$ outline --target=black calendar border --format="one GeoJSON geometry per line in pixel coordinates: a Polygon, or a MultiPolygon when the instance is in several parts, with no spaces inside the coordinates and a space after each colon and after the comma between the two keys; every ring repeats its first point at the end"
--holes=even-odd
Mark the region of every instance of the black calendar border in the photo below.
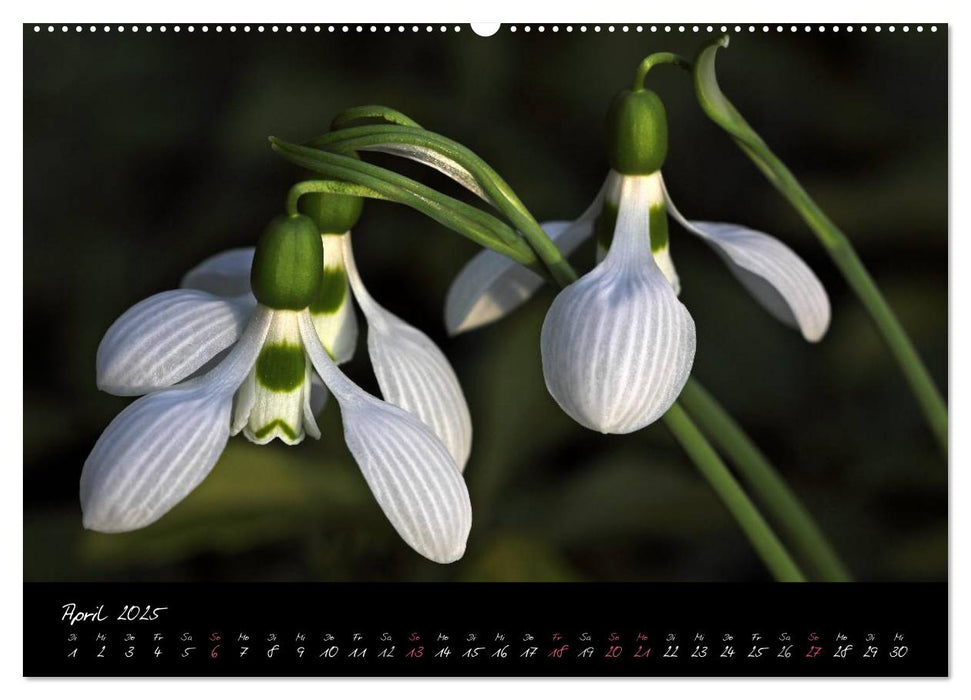
{"type": "Polygon", "coordinates": [[[948,587],[943,583],[776,584],[724,583],[24,583],[24,676],[139,676],[478,677],[555,676],[760,677],[940,677],[948,675],[948,587]],[[67,622],[63,605],[73,603],[77,614],[100,610],[103,621],[67,622]],[[870,659],[862,656],[863,635],[874,632],[880,653],[870,659]],[[124,659],[119,643],[125,634],[135,634],[136,652],[124,659]],[[97,659],[92,640],[100,630],[112,651],[97,659]],[[153,658],[146,648],[156,632],[164,635],[161,657],[153,658]],[[732,633],[736,656],[720,658],[724,635],[732,633]],[[252,652],[243,660],[237,657],[240,633],[247,634],[252,652]],[[837,656],[837,633],[854,646],[845,658],[837,656]],[[794,647],[789,657],[780,656],[783,631],[790,636],[794,647]],[[73,632],[84,642],[72,659],[67,636],[73,632]],[[810,632],[818,635],[821,652],[808,658],[810,632]],[[279,649],[267,658],[267,634],[276,634],[279,649]],[[891,658],[887,651],[894,645],[907,648],[904,657],[891,658]],[[336,645],[339,651],[332,657],[318,657],[316,651],[336,645]],[[304,653],[298,658],[296,632],[305,634],[304,653]],[[495,635],[505,634],[506,656],[492,657],[502,647],[495,635]],[[691,653],[706,642],[711,651],[701,658],[691,653]],[[589,658],[576,656],[589,645],[597,650],[589,658]],[[750,657],[751,647],[768,646],[759,657],[750,657]],[[179,658],[179,648],[195,646],[186,658],[179,658]],[[422,656],[407,658],[406,651],[420,647],[422,656]],[[461,655],[480,646],[485,648],[474,657],[461,655]],[[388,647],[396,648],[390,657],[377,656],[388,647]],[[526,658],[520,654],[534,645],[538,650],[526,658]],[[606,654],[617,645],[622,651],[614,658],[606,654]],[[434,656],[443,647],[451,649],[447,657],[434,656]],[[561,657],[549,653],[568,644],[561,657]],[[581,643],[581,634],[591,635],[590,645],[581,643]],[[675,656],[665,655],[671,646],[680,647],[675,656]],[[325,633],[336,636],[329,645],[323,641],[325,633]],[[133,615],[136,619],[119,621],[118,615],[133,615]],[[186,632],[193,638],[179,647],[186,632]],[[700,645],[693,635],[706,635],[700,645]]]}

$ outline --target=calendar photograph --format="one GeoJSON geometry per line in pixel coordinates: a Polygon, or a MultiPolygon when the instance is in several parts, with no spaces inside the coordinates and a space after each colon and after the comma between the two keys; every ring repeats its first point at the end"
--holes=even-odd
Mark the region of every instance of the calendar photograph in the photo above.
{"type": "Polygon", "coordinates": [[[38,606],[61,659],[25,659],[25,675],[716,675],[947,675],[948,487],[948,25],[940,24],[803,25],[659,24],[24,24],[24,252],[23,561],[25,600],[38,606]],[[658,591],[700,602],[683,621],[653,603],[658,591]],[[303,600],[338,600],[307,619],[290,619],[303,600]],[[876,613],[901,596],[914,602],[893,620],[876,613]],[[784,618],[793,595],[805,597],[804,617],[784,618]],[[475,600],[470,610],[442,610],[439,601],[475,600]],[[256,617],[239,621],[231,609],[245,599],[256,617]]]}

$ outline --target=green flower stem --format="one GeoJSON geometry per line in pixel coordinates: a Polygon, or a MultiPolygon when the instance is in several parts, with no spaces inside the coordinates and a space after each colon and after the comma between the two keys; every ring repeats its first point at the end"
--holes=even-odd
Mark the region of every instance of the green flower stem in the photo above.
{"type": "Polygon", "coordinates": [[[767,510],[769,517],[775,521],[802,560],[807,563],[814,576],[826,581],[845,582],[853,579],[806,509],[774,468],[736,422],[712,396],[695,379],[689,379],[678,401],[715,443],[717,447],[731,459],[743,480],[767,510]]]}
{"type": "Polygon", "coordinates": [[[636,91],[644,89],[644,81],[648,72],[656,65],[669,64],[676,65],[684,70],[691,71],[692,67],[691,61],[677,54],[669,52],[657,52],[646,57],[641,63],[636,71],[632,86],[632,90],[636,91]]]}
{"type": "Polygon", "coordinates": [[[697,381],[690,378],[678,401],[664,416],[665,422],[729,510],[775,577],[781,581],[806,581],[805,577],[783,545],[714,450],[681,407],[682,401],[690,411],[700,414],[703,424],[715,435],[720,447],[728,453],[750,485],[773,513],[788,529],[797,529],[799,538],[790,533],[800,546],[805,541],[814,544],[806,557],[814,566],[819,565],[821,574],[826,580],[841,581],[851,580],[806,512],[771,465],[737,425],[697,381]]]}
{"type": "Polygon", "coordinates": [[[728,46],[727,34],[705,45],[699,53],[694,65],[694,83],[699,102],[708,116],[731,135],[743,151],[799,213],[816,235],[873,320],[891,351],[917,399],[926,419],[946,456],[948,429],[947,408],[926,367],[918,355],[911,341],[846,236],[817,205],[782,161],[777,157],[720,90],[715,73],[715,56],[718,48],[728,46]]]}
{"type": "Polygon", "coordinates": [[[481,158],[464,146],[444,136],[416,127],[392,125],[374,125],[335,130],[308,142],[309,146],[342,152],[355,152],[363,150],[380,150],[384,146],[404,146],[414,151],[437,154],[439,161],[449,167],[448,174],[500,211],[522,235],[547,267],[551,276],[560,284],[572,282],[575,278],[563,256],[505,180],[481,158]]]}
{"type": "Polygon", "coordinates": [[[948,412],[944,401],[909,337],[847,237],[818,206],[778,157],[765,146],[755,159],[748,149],[744,149],[757,164],[766,163],[761,169],[776,188],[787,198],[813,230],[873,320],[895,358],[918,401],[925,417],[946,456],[948,447],[948,412]]]}
{"type": "Polygon", "coordinates": [[[322,193],[346,195],[385,200],[389,198],[372,189],[351,183],[331,180],[310,180],[295,183],[288,192],[286,202],[286,210],[288,215],[296,215],[300,213],[298,203],[301,196],[313,193],[322,193]]]}
{"type": "Polygon", "coordinates": [[[508,226],[486,212],[454,199],[391,171],[371,165],[350,157],[295,145],[270,137],[273,149],[291,162],[303,168],[365,187],[388,199],[411,207],[449,228],[469,238],[478,244],[496,251],[542,274],[545,270],[538,262],[536,256],[527,244],[508,226]]]}
{"type": "Polygon", "coordinates": [[[806,578],[773,531],[715,451],[679,404],[675,403],[663,417],[664,422],[742,528],[757,553],[778,582],[805,582],[806,578]]]}

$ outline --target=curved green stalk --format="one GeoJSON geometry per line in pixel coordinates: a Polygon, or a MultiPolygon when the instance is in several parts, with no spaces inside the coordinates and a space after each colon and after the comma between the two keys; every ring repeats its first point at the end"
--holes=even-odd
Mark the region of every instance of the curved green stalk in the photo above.
{"type": "Polygon", "coordinates": [[[483,211],[447,196],[396,173],[344,156],[295,145],[271,137],[272,148],[292,163],[330,178],[335,178],[366,187],[388,199],[411,207],[479,244],[496,251],[540,273],[544,271],[530,247],[504,223],[483,211]]]}
{"type": "Polygon", "coordinates": [[[753,503],[748,497],[715,451],[678,403],[675,403],[663,417],[664,422],[739,524],[760,557],[773,574],[777,581],[790,582],[806,582],[805,577],[753,503]]]}
{"type": "Polygon", "coordinates": [[[771,150],[720,90],[715,73],[715,56],[718,48],[728,46],[727,34],[703,47],[695,61],[694,82],[699,102],[708,116],[731,135],[743,151],[792,205],[811,228],[862,303],[889,347],[918,401],[926,419],[945,454],[948,448],[948,412],[943,399],[910,339],[857,254],[851,242],[818,206],[787,167],[771,150]]]}
{"type": "Polygon", "coordinates": [[[293,185],[288,192],[286,200],[286,210],[289,216],[299,214],[298,204],[300,197],[306,194],[317,193],[335,194],[385,200],[389,198],[372,189],[351,183],[332,180],[308,180],[299,182],[293,185]]]}
{"type": "Polygon", "coordinates": [[[656,65],[669,64],[676,65],[684,70],[691,71],[692,67],[691,61],[675,53],[669,52],[657,52],[646,57],[641,63],[636,71],[632,86],[632,90],[636,91],[644,89],[644,81],[648,72],[656,65]]]}
{"type": "Polygon", "coordinates": [[[737,423],[711,395],[695,379],[689,379],[678,400],[720,450],[734,463],[739,474],[795,549],[801,560],[807,563],[814,576],[826,581],[845,582],[853,579],[811,516],[783,479],[737,423]]]}
{"type": "Polygon", "coordinates": [[[308,142],[309,146],[345,153],[367,150],[379,150],[388,146],[403,146],[423,152],[432,152],[438,156],[436,166],[448,168],[451,176],[500,211],[521,234],[545,263],[552,277],[560,284],[572,281],[565,258],[505,180],[481,158],[468,148],[442,135],[417,127],[390,125],[371,125],[336,130],[308,142]]]}

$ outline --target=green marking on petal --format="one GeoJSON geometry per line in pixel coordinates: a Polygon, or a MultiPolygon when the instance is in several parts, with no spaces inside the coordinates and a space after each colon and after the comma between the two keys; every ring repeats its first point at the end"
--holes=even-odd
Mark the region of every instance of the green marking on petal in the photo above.
{"type": "Polygon", "coordinates": [[[297,440],[297,433],[291,426],[281,419],[276,419],[253,433],[256,439],[262,439],[278,428],[291,440],[297,440]]]}
{"type": "Polygon", "coordinates": [[[310,305],[311,314],[328,314],[333,313],[340,309],[347,297],[348,289],[348,280],[347,275],[343,267],[328,267],[324,266],[323,275],[318,295],[310,305]]]}
{"type": "Polygon", "coordinates": [[[668,246],[668,221],[665,207],[663,202],[653,203],[650,209],[650,235],[652,252],[655,253],[668,246]]]}
{"type": "MultiPolygon", "coordinates": [[[[668,221],[665,206],[662,202],[654,204],[650,207],[649,216],[651,249],[654,254],[668,246],[668,221]]],[[[605,202],[601,213],[598,217],[595,224],[595,231],[598,244],[604,250],[609,250],[613,237],[618,214],[618,207],[609,202],[605,202]]]]}
{"type": "Polygon", "coordinates": [[[618,205],[605,200],[601,213],[596,219],[595,228],[596,239],[604,251],[608,250],[612,242],[618,214],[618,205]]]}
{"type": "Polygon", "coordinates": [[[302,386],[305,378],[306,357],[302,345],[286,343],[282,344],[267,344],[262,349],[256,363],[256,379],[264,388],[277,392],[291,392],[302,386]]]}

